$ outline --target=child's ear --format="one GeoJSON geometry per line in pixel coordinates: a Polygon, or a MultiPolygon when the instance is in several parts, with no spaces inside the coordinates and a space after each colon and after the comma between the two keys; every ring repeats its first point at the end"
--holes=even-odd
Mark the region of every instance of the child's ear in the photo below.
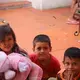
{"type": "Polygon", "coordinates": [[[52,47],[50,47],[50,53],[52,51],[52,47]]]}
{"type": "Polygon", "coordinates": [[[35,48],[33,46],[32,50],[35,51],[35,48]]]}
{"type": "Polygon", "coordinates": [[[61,62],[64,64],[64,61],[61,62]]]}

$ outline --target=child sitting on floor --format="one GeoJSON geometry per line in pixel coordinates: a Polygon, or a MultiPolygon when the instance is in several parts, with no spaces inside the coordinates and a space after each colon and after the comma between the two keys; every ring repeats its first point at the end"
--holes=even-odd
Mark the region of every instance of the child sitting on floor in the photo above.
{"type": "Polygon", "coordinates": [[[66,69],[62,69],[62,70],[58,72],[57,79],[58,80],[80,80],[80,49],[76,47],[71,47],[69,48],[65,51],[63,60],[64,68],[66,69]]]}
{"type": "Polygon", "coordinates": [[[58,60],[56,59],[58,58],[56,58],[50,53],[52,49],[51,42],[50,38],[48,38],[50,37],[45,34],[40,34],[36,36],[35,36],[33,40],[33,49],[34,53],[29,55],[31,60],[38,65],[43,69],[43,75],[42,80],[48,80],[50,77],[50,80],[52,76],[53,77],[55,78],[57,74],[57,73],[60,69],[60,64],[58,60]]]}

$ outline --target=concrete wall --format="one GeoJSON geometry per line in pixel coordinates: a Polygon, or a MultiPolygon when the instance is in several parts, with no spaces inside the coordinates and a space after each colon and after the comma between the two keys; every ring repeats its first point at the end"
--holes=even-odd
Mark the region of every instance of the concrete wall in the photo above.
{"type": "Polygon", "coordinates": [[[12,2],[23,1],[27,1],[25,0],[0,0],[0,3],[5,3],[12,2]]]}
{"type": "Polygon", "coordinates": [[[28,1],[32,2],[32,6],[33,8],[42,10],[47,9],[56,8],[61,7],[70,6],[71,2],[71,0],[0,0],[0,3],[6,3],[11,2],[24,1],[28,1]]]}
{"type": "Polygon", "coordinates": [[[71,4],[71,0],[31,0],[32,4],[32,6],[36,9],[45,10],[43,9],[48,9],[61,7],[70,6],[71,4]]]}

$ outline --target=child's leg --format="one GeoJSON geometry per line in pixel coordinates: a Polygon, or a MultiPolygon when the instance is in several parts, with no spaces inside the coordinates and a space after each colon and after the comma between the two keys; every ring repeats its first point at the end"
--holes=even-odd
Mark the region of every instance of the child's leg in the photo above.
{"type": "Polygon", "coordinates": [[[43,75],[43,71],[42,68],[41,68],[37,65],[34,63],[33,62],[33,67],[30,74],[29,75],[29,80],[41,80],[43,75]]]}
{"type": "Polygon", "coordinates": [[[72,0],[71,9],[72,12],[76,3],[76,0],[72,0]]]}
{"type": "Polygon", "coordinates": [[[75,5],[72,11],[71,12],[71,16],[69,16],[73,19],[74,14],[76,11],[78,7],[78,3],[76,4],[75,5]]]}
{"type": "Polygon", "coordinates": [[[78,7],[78,4],[76,3],[72,11],[71,12],[71,16],[69,18],[67,23],[72,24],[79,24],[78,20],[77,22],[76,19],[73,18],[75,12],[78,7]]]}

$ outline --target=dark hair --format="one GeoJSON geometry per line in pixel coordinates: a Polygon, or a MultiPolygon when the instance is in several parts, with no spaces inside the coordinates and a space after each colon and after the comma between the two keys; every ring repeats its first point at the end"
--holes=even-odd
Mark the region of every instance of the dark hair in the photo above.
{"type": "MultiPolygon", "coordinates": [[[[16,42],[16,38],[15,34],[13,30],[10,26],[8,22],[7,22],[2,19],[0,19],[1,24],[0,25],[0,41],[4,41],[5,37],[5,36],[9,35],[13,35],[12,36],[15,42],[13,48],[12,47],[12,52],[20,53],[21,54],[26,53],[27,55],[27,52],[21,49],[16,42]]],[[[2,51],[1,48],[0,51],[2,51]]]]}
{"type": "Polygon", "coordinates": [[[80,49],[76,47],[71,47],[67,49],[64,53],[64,59],[65,61],[65,57],[74,58],[80,58],[80,49]]]}
{"type": "Polygon", "coordinates": [[[47,42],[51,48],[51,43],[50,39],[47,35],[43,34],[40,34],[36,36],[33,41],[33,46],[35,47],[36,42],[47,42]]]}
{"type": "Polygon", "coordinates": [[[9,24],[10,23],[5,23],[7,24],[3,23],[5,24],[0,25],[0,41],[2,41],[6,38],[4,37],[11,34],[13,37],[14,41],[16,41],[16,38],[14,33],[12,29],[9,24]]]}

